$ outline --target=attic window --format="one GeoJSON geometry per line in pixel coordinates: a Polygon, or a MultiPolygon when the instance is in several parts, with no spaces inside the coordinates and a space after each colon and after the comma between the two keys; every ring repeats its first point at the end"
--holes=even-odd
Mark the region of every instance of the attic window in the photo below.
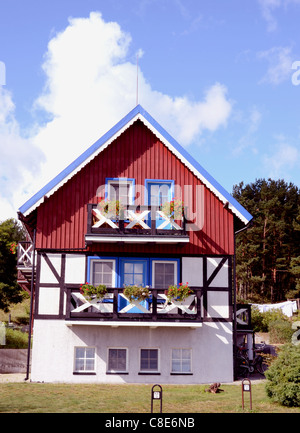
{"type": "Polygon", "coordinates": [[[105,198],[109,200],[119,200],[123,205],[133,204],[134,200],[134,193],[135,179],[121,178],[106,178],[106,185],[105,198]]]}

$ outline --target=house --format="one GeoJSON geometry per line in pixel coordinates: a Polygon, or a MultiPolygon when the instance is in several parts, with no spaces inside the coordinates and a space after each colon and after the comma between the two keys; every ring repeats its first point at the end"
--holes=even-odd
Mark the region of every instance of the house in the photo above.
{"type": "Polygon", "coordinates": [[[23,285],[31,284],[34,289],[34,319],[31,376],[32,381],[56,382],[155,383],[187,384],[191,383],[228,382],[233,381],[233,303],[232,294],[234,243],[234,233],[247,225],[253,217],[171,137],[139,104],[109,131],[19,209],[19,218],[27,230],[29,242],[20,246],[19,272],[23,275],[23,285]],[[123,294],[124,285],[148,286],[150,297],[143,301],[133,300],[123,294]],[[87,282],[94,285],[105,284],[108,293],[102,298],[86,299],[80,287],[87,282]],[[178,286],[187,283],[192,292],[182,303],[177,299],[168,299],[166,291],[170,285],[178,286]],[[184,208],[183,215],[172,217],[164,208],[173,200],[180,209],[184,208]],[[105,205],[120,204],[119,212],[107,214],[105,205]],[[31,280],[29,269],[34,269],[31,280]]]}

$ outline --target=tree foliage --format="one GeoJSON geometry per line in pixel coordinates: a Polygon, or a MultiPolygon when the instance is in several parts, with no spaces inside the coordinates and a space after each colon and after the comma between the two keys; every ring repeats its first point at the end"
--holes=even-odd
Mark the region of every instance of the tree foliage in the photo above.
{"type": "Polygon", "coordinates": [[[18,242],[24,239],[24,232],[16,220],[12,219],[8,219],[0,223],[0,308],[6,312],[7,312],[10,303],[17,303],[23,300],[21,287],[17,283],[17,259],[16,246],[18,242]]]}
{"type": "Polygon", "coordinates": [[[286,344],[281,348],[277,358],[271,365],[266,372],[266,377],[268,381],[266,385],[266,391],[268,396],[274,401],[284,406],[299,407],[300,405],[300,346],[294,346],[291,344],[286,344]]]}
{"type": "Polygon", "coordinates": [[[237,293],[240,298],[261,302],[278,302],[288,298],[299,296],[300,292],[300,193],[298,188],[291,183],[288,184],[282,180],[275,181],[270,179],[260,179],[245,186],[243,182],[233,187],[233,195],[253,216],[253,224],[251,228],[237,235],[236,241],[237,281],[237,293]]]}

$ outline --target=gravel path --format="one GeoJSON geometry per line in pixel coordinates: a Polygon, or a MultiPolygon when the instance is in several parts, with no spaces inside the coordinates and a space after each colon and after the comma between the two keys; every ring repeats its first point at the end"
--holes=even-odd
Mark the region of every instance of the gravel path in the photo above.
{"type": "Polygon", "coordinates": [[[16,373],[14,374],[0,374],[0,383],[7,383],[20,382],[24,382],[25,380],[26,374],[24,373],[16,373]]]}

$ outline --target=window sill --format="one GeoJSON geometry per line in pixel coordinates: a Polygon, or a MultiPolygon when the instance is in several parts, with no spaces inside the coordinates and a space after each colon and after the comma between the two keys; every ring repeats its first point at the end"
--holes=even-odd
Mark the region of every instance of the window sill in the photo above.
{"type": "Polygon", "coordinates": [[[139,372],[138,375],[159,375],[162,373],[158,372],[139,372]]]}
{"type": "Polygon", "coordinates": [[[171,372],[170,375],[181,375],[185,376],[189,375],[193,375],[193,373],[189,372],[171,372]]]}
{"type": "Polygon", "coordinates": [[[114,372],[108,371],[105,373],[108,375],[116,375],[114,374],[119,375],[127,375],[130,373],[126,372],[121,372],[123,371],[117,372],[118,371],[114,372]]]}
{"type": "Polygon", "coordinates": [[[73,375],[96,375],[96,372],[83,372],[85,371],[81,372],[75,372],[77,371],[73,372],[73,375]]]}

